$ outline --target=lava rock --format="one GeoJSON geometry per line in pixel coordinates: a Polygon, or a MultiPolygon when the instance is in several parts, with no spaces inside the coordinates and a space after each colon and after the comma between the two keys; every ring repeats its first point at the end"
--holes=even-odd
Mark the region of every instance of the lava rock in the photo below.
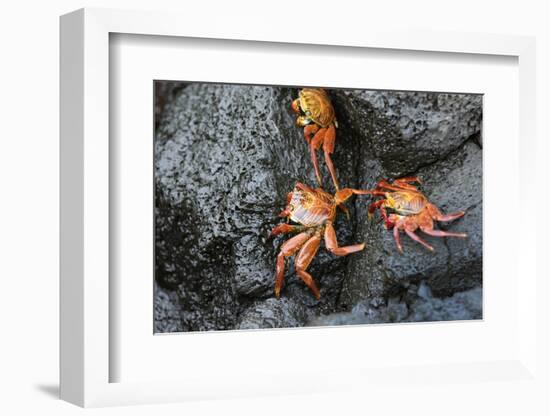
{"type": "Polygon", "coordinates": [[[362,141],[368,144],[369,150],[381,164],[389,177],[407,176],[421,167],[442,159],[451,152],[462,146],[464,141],[479,133],[482,119],[482,96],[474,94],[462,94],[414,92],[355,90],[343,90],[336,93],[340,112],[344,112],[351,121],[355,130],[362,136],[362,141]]]}
{"type": "Polygon", "coordinates": [[[418,296],[411,304],[403,301],[390,300],[387,305],[375,307],[368,301],[359,302],[350,312],[345,312],[319,316],[308,322],[306,326],[329,326],[410,322],[446,321],[459,320],[473,320],[482,319],[482,290],[480,286],[466,291],[456,293],[450,297],[444,298],[424,297],[418,296]]]}
{"type": "Polygon", "coordinates": [[[458,291],[463,291],[481,284],[482,261],[482,150],[480,145],[482,100],[479,95],[362,91],[337,91],[334,95],[339,114],[339,122],[345,134],[356,137],[358,148],[357,185],[363,189],[372,189],[380,179],[392,179],[402,176],[418,176],[423,181],[419,189],[445,213],[466,210],[466,216],[451,223],[437,223],[436,228],[468,233],[468,239],[430,237],[417,230],[418,235],[435,248],[432,253],[402,233],[403,255],[397,250],[392,234],[380,222],[378,212],[372,219],[368,219],[367,210],[373,199],[358,197],[355,202],[356,222],[355,237],[368,243],[365,251],[351,257],[339,301],[339,308],[346,310],[367,298],[376,305],[383,305],[391,296],[397,296],[407,290],[409,285],[425,280],[437,296],[449,296],[458,291]],[[408,122],[401,120],[404,116],[419,121],[416,129],[408,122]],[[445,125],[438,128],[438,122],[445,125]]]}
{"type": "MultiPolygon", "coordinates": [[[[284,88],[206,84],[191,84],[181,91],[166,107],[156,135],[155,147],[156,223],[156,280],[162,287],[177,290],[185,330],[231,329],[237,325],[237,319],[255,300],[272,296],[277,250],[284,238],[267,241],[269,230],[280,221],[277,216],[286,203],[286,196],[298,181],[315,185],[315,177],[302,129],[295,126],[295,116],[289,108],[298,91],[284,88]]],[[[334,308],[339,291],[339,284],[343,278],[347,260],[329,255],[322,249],[310,268],[320,285],[324,297],[318,303],[303,283],[295,279],[291,260],[287,268],[287,285],[282,294],[293,287],[311,308],[322,310],[334,308]]],[[[342,137],[334,158],[342,177],[352,176],[356,163],[347,140],[342,137]]],[[[353,223],[341,217],[336,224],[339,241],[346,244],[351,242],[353,223]]],[[[330,184],[327,170],[321,160],[325,181],[330,184]]]]}
{"type": "MultiPolygon", "coordinates": [[[[323,243],[309,269],[321,290],[321,300],[317,300],[294,272],[293,259],[287,259],[285,284],[279,300],[273,298],[275,259],[280,246],[288,237],[267,238],[271,228],[281,222],[277,217],[296,181],[316,186],[313,168],[302,129],[297,127],[289,104],[299,95],[297,89],[275,87],[192,83],[183,88],[170,90],[170,98],[164,104],[155,137],[155,195],[156,281],[179,309],[180,323],[177,330],[190,331],[300,326],[317,316],[361,309],[366,303],[378,321],[395,322],[410,319],[419,307],[411,311],[411,306],[425,299],[414,294],[419,287],[441,299],[443,309],[449,296],[481,285],[482,255],[482,202],[481,95],[329,90],[335,107],[338,124],[334,161],[341,187],[370,189],[382,178],[416,175],[422,178],[421,190],[445,213],[466,209],[465,217],[450,223],[438,224],[438,228],[469,233],[467,239],[424,237],[436,248],[433,253],[403,236],[404,255],[397,251],[392,235],[377,221],[367,219],[367,208],[373,199],[366,196],[355,196],[346,203],[350,211],[350,220],[339,214],[335,226],[340,245],[367,242],[367,249],[340,259],[327,252],[323,243]]],[[[325,191],[334,192],[321,151],[319,157],[325,191]]],[[[436,305],[439,300],[430,296],[430,304],[436,305]]],[[[163,323],[159,328],[177,328],[163,323]]],[[[470,296],[481,296],[481,288],[470,296]]]]}
{"type": "Polygon", "coordinates": [[[155,283],[154,290],[154,333],[177,332],[181,332],[183,329],[177,297],[175,293],[164,290],[155,283]]]}
{"type": "Polygon", "coordinates": [[[249,307],[243,315],[237,329],[252,329],[283,328],[300,327],[305,326],[306,322],[311,318],[313,314],[310,308],[302,303],[291,298],[284,298],[278,299],[274,298],[270,298],[263,301],[258,302],[249,307]]]}
{"type": "Polygon", "coordinates": [[[155,124],[155,128],[158,128],[164,109],[175,97],[179,91],[189,84],[177,81],[154,81],[155,107],[155,118],[154,116],[155,124]]]}
{"type": "Polygon", "coordinates": [[[428,283],[436,296],[448,296],[458,291],[463,291],[482,284],[482,191],[481,150],[474,142],[467,141],[458,149],[442,160],[419,170],[417,174],[423,181],[421,189],[445,214],[465,210],[465,216],[450,223],[436,223],[436,228],[457,232],[464,232],[469,236],[465,239],[453,237],[440,238],[427,236],[417,229],[416,233],[434,247],[433,253],[401,232],[401,240],[404,252],[402,254],[398,251],[391,231],[386,230],[380,222],[378,212],[372,219],[368,219],[367,210],[368,201],[359,200],[356,207],[358,225],[356,231],[357,236],[363,235],[368,244],[364,252],[350,259],[348,277],[344,282],[340,300],[344,309],[366,298],[382,303],[390,296],[395,296],[407,290],[409,285],[423,280],[428,283]]]}

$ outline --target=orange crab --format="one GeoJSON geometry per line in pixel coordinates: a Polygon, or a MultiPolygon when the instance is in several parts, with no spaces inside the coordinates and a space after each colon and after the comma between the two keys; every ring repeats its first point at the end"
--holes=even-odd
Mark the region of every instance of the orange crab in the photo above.
{"type": "Polygon", "coordinates": [[[375,189],[368,192],[376,196],[381,196],[385,198],[373,202],[368,209],[368,216],[372,216],[376,209],[379,209],[384,220],[385,229],[393,229],[393,235],[399,251],[404,252],[400,240],[400,231],[402,230],[412,239],[432,251],[433,247],[419,237],[415,232],[418,228],[428,235],[439,237],[468,237],[463,233],[455,233],[434,229],[434,221],[451,221],[461,217],[466,213],[462,211],[451,214],[442,214],[434,204],[430,203],[426,196],[417,189],[412,183],[422,183],[417,177],[407,177],[394,180],[392,184],[385,180],[379,181],[375,189]],[[386,208],[392,209],[395,213],[387,214],[386,208]]]}
{"type": "Polygon", "coordinates": [[[271,231],[270,238],[279,234],[300,233],[286,241],[282,246],[276,260],[275,295],[279,297],[284,277],[285,258],[290,257],[298,253],[295,263],[295,270],[298,275],[310,289],[318,300],[320,297],[320,293],[312,277],[306,270],[315,256],[323,238],[327,249],[337,256],[344,256],[364,249],[365,243],[341,247],[338,246],[335,230],[333,224],[336,216],[337,206],[346,211],[342,204],[354,194],[366,194],[370,192],[347,188],[337,191],[334,196],[319,188],[313,189],[301,183],[297,183],[292,191],[287,196],[287,206],[278,216],[290,219],[299,224],[293,225],[286,223],[278,225],[271,231]]]}
{"type": "Polygon", "coordinates": [[[310,148],[310,153],[319,187],[323,185],[317,159],[316,152],[322,144],[326,163],[336,190],[340,189],[339,188],[336,172],[331,158],[335,145],[337,123],[334,108],[325,90],[317,88],[304,88],[299,93],[299,98],[293,101],[291,107],[298,115],[296,122],[297,126],[304,127],[304,136],[310,148]]]}

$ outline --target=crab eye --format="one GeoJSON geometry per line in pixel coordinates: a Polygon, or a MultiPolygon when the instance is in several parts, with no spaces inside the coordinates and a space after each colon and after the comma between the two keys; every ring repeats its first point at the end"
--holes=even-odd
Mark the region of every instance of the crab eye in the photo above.
{"type": "Polygon", "coordinates": [[[304,113],[308,116],[311,116],[311,112],[308,110],[304,113]]]}

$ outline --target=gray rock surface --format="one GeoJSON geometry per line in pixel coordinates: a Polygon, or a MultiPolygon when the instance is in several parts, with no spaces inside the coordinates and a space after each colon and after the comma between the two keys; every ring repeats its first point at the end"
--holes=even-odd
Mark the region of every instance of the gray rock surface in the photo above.
{"type": "Polygon", "coordinates": [[[154,288],[154,333],[179,332],[183,331],[179,308],[176,293],[164,290],[155,283],[154,288]]]}
{"type": "Polygon", "coordinates": [[[305,305],[287,297],[282,299],[270,298],[256,303],[246,310],[240,320],[238,329],[284,328],[299,327],[304,326],[305,322],[312,318],[313,314],[312,310],[305,305]]]}
{"type": "MultiPolygon", "coordinates": [[[[363,252],[342,259],[332,256],[322,246],[309,269],[321,290],[321,300],[317,301],[295,274],[292,260],[287,262],[286,280],[280,301],[273,298],[275,256],[285,237],[267,241],[269,230],[279,222],[277,215],[285,204],[285,197],[298,180],[315,186],[314,174],[302,131],[294,125],[294,116],[289,107],[298,89],[208,84],[191,84],[175,91],[160,115],[155,144],[156,224],[156,280],[158,285],[177,299],[182,331],[197,330],[301,326],[317,316],[350,310],[366,301],[373,308],[386,307],[390,302],[422,284],[430,287],[436,297],[445,297],[481,285],[482,213],[481,176],[481,97],[473,95],[330,90],[339,123],[334,160],[342,186],[372,188],[379,179],[414,174],[423,178],[422,190],[445,212],[467,209],[466,217],[439,228],[465,231],[470,236],[467,240],[426,238],[437,250],[433,253],[403,236],[405,254],[399,255],[391,234],[378,221],[367,220],[366,209],[372,198],[356,196],[347,203],[351,213],[351,221],[340,215],[335,226],[341,245],[366,241],[369,247],[363,252]]],[[[327,191],[334,191],[321,154],[319,158],[327,191]]]]}
{"type": "MultiPolygon", "coordinates": [[[[201,84],[192,84],[183,89],[178,97],[168,105],[157,133],[155,142],[156,184],[156,280],[163,287],[177,290],[185,330],[230,329],[237,326],[239,317],[254,301],[272,296],[273,290],[275,256],[283,238],[267,241],[270,229],[281,221],[276,217],[285,204],[286,195],[298,180],[314,184],[314,175],[302,132],[296,126],[288,106],[296,92],[279,88],[201,84]]],[[[334,310],[347,259],[335,258],[322,250],[310,269],[321,285],[322,299],[318,303],[301,282],[290,272],[294,267],[289,261],[287,285],[282,296],[291,291],[294,298],[319,311],[334,310]]],[[[351,176],[355,168],[352,156],[344,152],[337,161],[340,174],[351,176]]],[[[339,241],[349,244],[353,225],[342,218],[337,223],[339,241]]]]}
{"type": "Polygon", "coordinates": [[[349,312],[345,312],[319,316],[308,322],[307,326],[328,326],[409,322],[417,322],[482,319],[482,291],[480,286],[466,291],[456,293],[450,297],[444,298],[425,297],[417,296],[414,300],[409,302],[392,299],[385,306],[375,307],[367,301],[360,302],[349,312]]]}
{"type": "Polygon", "coordinates": [[[389,177],[407,176],[421,167],[443,159],[453,151],[462,146],[464,141],[480,132],[482,113],[482,95],[412,92],[393,92],[358,90],[336,92],[340,113],[344,113],[349,120],[353,129],[359,133],[361,141],[368,143],[368,153],[378,160],[389,177]]]}
{"type": "Polygon", "coordinates": [[[450,223],[438,223],[437,228],[468,233],[468,239],[429,237],[418,231],[419,235],[435,248],[434,252],[429,251],[403,234],[401,239],[404,249],[404,255],[398,252],[391,232],[384,228],[377,213],[374,221],[367,218],[367,207],[373,200],[359,197],[356,201],[356,237],[368,243],[364,255],[351,257],[347,274],[339,300],[339,307],[346,310],[366,298],[378,305],[384,304],[389,297],[398,295],[407,290],[409,285],[424,280],[428,282],[437,296],[448,296],[457,291],[463,291],[481,284],[482,238],[482,150],[480,145],[482,100],[480,95],[362,91],[336,91],[334,101],[339,111],[340,130],[357,139],[360,162],[357,171],[357,185],[363,189],[372,189],[380,179],[415,175],[423,180],[421,190],[445,213],[466,210],[465,217],[450,223]]]}
{"type": "Polygon", "coordinates": [[[443,212],[450,213],[465,210],[467,214],[463,218],[447,223],[437,223],[436,228],[458,232],[465,232],[469,238],[441,238],[428,236],[419,231],[415,232],[435,248],[434,252],[431,252],[402,233],[401,237],[404,253],[398,251],[391,231],[386,230],[379,221],[379,214],[374,215],[375,221],[368,220],[367,213],[368,200],[359,200],[357,235],[360,240],[363,235],[368,245],[364,256],[355,256],[350,259],[350,273],[344,284],[340,301],[350,306],[366,297],[383,303],[388,295],[395,295],[406,289],[408,285],[423,280],[427,281],[437,296],[448,296],[457,291],[462,291],[481,284],[482,260],[482,209],[481,152],[478,146],[470,141],[466,141],[463,146],[454,151],[447,157],[431,165],[420,169],[415,173],[423,180],[422,189],[443,212]]]}
{"type": "Polygon", "coordinates": [[[188,85],[187,83],[175,81],[155,81],[154,84],[155,104],[154,113],[155,128],[158,128],[160,121],[162,115],[166,106],[170,104],[175,98],[180,91],[188,85]]]}

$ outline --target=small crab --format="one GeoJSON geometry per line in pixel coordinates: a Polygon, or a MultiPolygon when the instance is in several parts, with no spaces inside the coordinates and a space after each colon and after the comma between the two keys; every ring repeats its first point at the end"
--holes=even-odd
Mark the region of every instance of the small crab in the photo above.
{"type": "Polygon", "coordinates": [[[299,97],[292,102],[291,108],[299,115],[296,120],[297,125],[304,128],[304,136],[310,148],[310,153],[319,186],[322,186],[322,181],[316,154],[322,144],[326,163],[336,190],[340,189],[339,188],[336,172],[330,155],[334,152],[337,123],[334,108],[325,90],[316,88],[304,88],[299,93],[299,97]]]}
{"type": "Polygon", "coordinates": [[[295,261],[295,268],[298,275],[310,289],[318,300],[320,297],[320,293],[312,277],[306,270],[315,256],[323,237],[327,250],[338,256],[344,256],[364,249],[365,243],[339,247],[336,237],[336,233],[333,225],[338,207],[346,211],[342,204],[354,194],[366,194],[370,192],[347,188],[337,191],[334,196],[319,188],[313,189],[301,183],[297,183],[292,191],[287,196],[287,206],[278,216],[289,219],[299,224],[293,225],[286,223],[278,225],[271,231],[270,238],[280,234],[295,233],[300,233],[286,241],[282,246],[276,260],[275,295],[279,297],[284,277],[285,258],[298,254],[295,261]]]}
{"type": "Polygon", "coordinates": [[[386,229],[393,229],[393,235],[399,251],[404,252],[400,240],[400,230],[404,231],[410,238],[432,251],[433,247],[419,237],[414,231],[418,229],[429,235],[439,237],[468,237],[463,233],[455,233],[434,229],[434,221],[451,221],[461,217],[466,213],[462,211],[451,214],[442,214],[436,206],[428,201],[427,197],[422,193],[412,183],[421,183],[417,177],[404,177],[406,178],[395,179],[392,184],[384,180],[379,181],[375,189],[368,192],[376,196],[381,196],[385,198],[373,202],[368,209],[368,216],[372,216],[376,209],[380,209],[386,229]],[[387,214],[386,208],[392,209],[395,213],[387,214]]]}

